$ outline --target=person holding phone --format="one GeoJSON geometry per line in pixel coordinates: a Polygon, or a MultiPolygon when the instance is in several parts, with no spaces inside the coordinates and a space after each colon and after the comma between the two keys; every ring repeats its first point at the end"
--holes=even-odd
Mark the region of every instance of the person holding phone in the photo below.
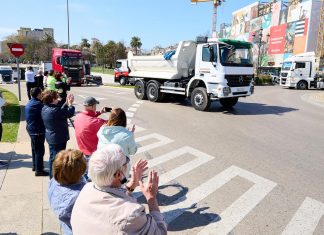
{"type": "Polygon", "coordinates": [[[75,134],[78,146],[81,152],[83,152],[86,157],[90,157],[93,152],[97,149],[98,140],[97,133],[101,126],[105,124],[107,121],[98,117],[99,116],[104,113],[109,112],[112,108],[105,107],[100,110],[102,111],[96,111],[99,103],[94,97],[88,97],[84,99],[83,107],[84,105],[84,110],[76,115],[74,119],[75,134]]]}

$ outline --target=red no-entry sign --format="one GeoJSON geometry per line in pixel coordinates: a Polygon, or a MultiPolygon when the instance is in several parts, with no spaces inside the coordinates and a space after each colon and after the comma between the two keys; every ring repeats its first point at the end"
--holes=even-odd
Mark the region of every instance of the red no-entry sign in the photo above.
{"type": "Polygon", "coordinates": [[[19,57],[24,54],[24,46],[23,44],[13,43],[12,44],[8,44],[9,48],[10,48],[10,52],[16,57],[19,57]]]}

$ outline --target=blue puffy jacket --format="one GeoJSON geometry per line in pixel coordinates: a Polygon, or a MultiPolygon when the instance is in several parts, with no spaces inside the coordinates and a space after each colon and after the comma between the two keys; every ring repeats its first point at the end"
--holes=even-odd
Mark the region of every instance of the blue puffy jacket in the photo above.
{"type": "Polygon", "coordinates": [[[36,98],[31,98],[33,99],[29,100],[25,107],[25,111],[26,127],[27,131],[30,135],[43,134],[45,133],[45,127],[42,118],[41,114],[43,106],[43,104],[40,100],[36,98]]]}
{"type": "Polygon", "coordinates": [[[47,105],[44,105],[43,109],[42,110],[42,117],[46,130],[45,134],[46,140],[49,144],[61,144],[66,143],[69,139],[69,135],[68,124],[67,119],[72,117],[73,116],[75,112],[75,108],[72,106],[63,106],[61,107],[57,105],[51,104],[47,105]]]}

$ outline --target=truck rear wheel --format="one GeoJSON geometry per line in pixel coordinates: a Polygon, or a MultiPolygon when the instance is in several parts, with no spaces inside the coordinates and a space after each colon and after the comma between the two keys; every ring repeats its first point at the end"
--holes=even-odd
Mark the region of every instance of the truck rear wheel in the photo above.
{"type": "Polygon", "coordinates": [[[162,101],[164,97],[164,93],[161,93],[159,90],[159,88],[160,84],[156,81],[152,81],[148,84],[146,92],[148,100],[152,101],[153,102],[157,102],[162,101]]]}
{"type": "Polygon", "coordinates": [[[196,110],[203,111],[204,111],[208,110],[211,102],[209,96],[208,96],[206,88],[200,87],[194,89],[191,95],[191,102],[193,106],[196,110]]]}
{"type": "Polygon", "coordinates": [[[146,94],[145,83],[141,80],[139,80],[135,82],[134,91],[136,97],[141,100],[146,100],[147,98],[146,94]]]}
{"type": "Polygon", "coordinates": [[[124,86],[125,85],[127,84],[127,79],[123,76],[121,76],[119,80],[120,85],[124,86]]]}
{"type": "Polygon", "coordinates": [[[297,88],[297,89],[302,90],[304,90],[308,88],[308,85],[306,81],[300,81],[299,83],[298,81],[297,88]]]}
{"type": "Polygon", "coordinates": [[[225,108],[230,108],[234,106],[238,101],[238,97],[234,97],[230,98],[226,98],[220,99],[220,101],[221,105],[225,108]]]}

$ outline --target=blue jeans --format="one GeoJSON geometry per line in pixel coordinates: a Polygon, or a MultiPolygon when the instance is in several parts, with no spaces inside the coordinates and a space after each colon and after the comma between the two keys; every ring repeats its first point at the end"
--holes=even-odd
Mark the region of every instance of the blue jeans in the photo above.
{"type": "Polygon", "coordinates": [[[45,135],[43,134],[39,134],[41,135],[30,135],[31,140],[32,156],[33,170],[34,168],[36,172],[39,172],[43,171],[43,159],[45,151],[44,143],[45,141],[45,135]]]}
{"type": "Polygon", "coordinates": [[[66,143],[56,144],[49,144],[49,150],[50,154],[49,163],[49,174],[50,180],[53,176],[52,175],[52,169],[53,161],[54,161],[57,154],[58,153],[62,150],[65,150],[66,148],[66,144],[68,143],[64,142],[66,143]]]}

